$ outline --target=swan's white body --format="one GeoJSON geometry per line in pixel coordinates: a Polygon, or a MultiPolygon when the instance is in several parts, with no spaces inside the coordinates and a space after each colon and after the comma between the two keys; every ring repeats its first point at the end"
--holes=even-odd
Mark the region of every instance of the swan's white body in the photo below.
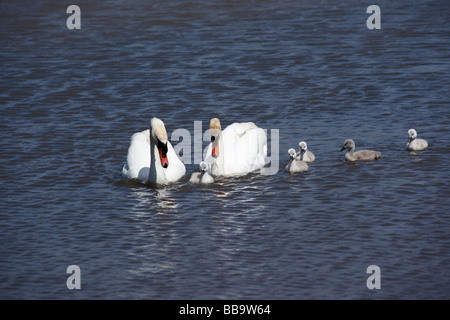
{"type": "Polygon", "coordinates": [[[406,146],[406,149],[409,151],[418,151],[426,149],[428,146],[428,144],[426,140],[422,139],[417,139],[417,131],[416,133],[415,129],[410,129],[408,132],[409,140],[406,146]]]}
{"type": "Polygon", "coordinates": [[[221,130],[220,122],[217,118],[213,118],[210,123],[210,131],[212,141],[208,147],[206,153],[205,161],[209,162],[211,166],[211,174],[214,176],[235,176],[244,175],[262,168],[266,164],[267,150],[267,137],[264,130],[256,126],[253,122],[239,123],[234,123],[230,125],[225,129],[221,130]]]}
{"type": "Polygon", "coordinates": [[[381,152],[372,150],[360,150],[355,152],[355,144],[353,140],[351,139],[346,139],[341,150],[342,151],[346,149],[349,151],[345,154],[345,159],[348,161],[359,161],[380,160],[381,158],[381,152]]]}
{"type": "Polygon", "coordinates": [[[299,144],[300,149],[299,150],[297,153],[297,157],[301,158],[299,159],[306,162],[314,162],[315,160],[315,156],[307,147],[307,146],[306,142],[302,141],[299,144]]]}
{"type": "Polygon", "coordinates": [[[137,179],[145,183],[148,182],[160,184],[165,184],[176,181],[185,175],[186,170],[184,164],[178,157],[168,139],[164,124],[160,119],[153,118],[150,125],[150,129],[133,134],[128,151],[126,163],[122,170],[123,177],[127,179],[137,179]],[[163,156],[158,145],[158,140],[160,144],[166,145],[167,151],[163,156]],[[167,168],[163,167],[164,163],[167,163],[167,168]]]}
{"type": "Polygon", "coordinates": [[[289,162],[286,166],[286,170],[292,173],[299,172],[303,172],[308,170],[308,165],[306,161],[300,160],[299,156],[293,148],[292,148],[288,150],[289,158],[289,162]]]}
{"type": "Polygon", "coordinates": [[[206,184],[213,183],[214,181],[213,177],[208,173],[208,166],[206,162],[202,161],[199,166],[200,168],[200,172],[196,172],[192,173],[190,180],[191,183],[197,184],[201,183],[202,184],[206,184]]]}

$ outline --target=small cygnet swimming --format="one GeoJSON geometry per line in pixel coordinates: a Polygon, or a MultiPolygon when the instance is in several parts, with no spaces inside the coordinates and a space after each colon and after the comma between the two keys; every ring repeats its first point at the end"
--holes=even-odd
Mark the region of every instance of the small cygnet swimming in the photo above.
{"type": "Polygon", "coordinates": [[[298,154],[300,155],[300,160],[307,162],[314,162],[315,160],[315,155],[307,148],[307,144],[305,141],[301,141],[299,144],[300,149],[299,150],[298,154]]]}
{"type": "Polygon", "coordinates": [[[201,161],[199,165],[200,169],[200,172],[195,172],[191,175],[190,182],[193,183],[197,184],[202,183],[202,184],[213,183],[214,181],[213,177],[209,174],[208,169],[208,165],[205,161],[201,161]]]}
{"type": "Polygon", "coordinates": [[[346,149],[347,149],[347,153],[345,155],[345,159],[348,161],[360,161],[377,160],[381,159],[381,152],[372,150],[360,150],[355,152],[355,144],[353,140],[351,139],[346,139],[343,146],[341,149],[341,152],[346,149]]]}
{"type": "Polygon", "coordinates": [[[300,160],[300,155],[297,155],[297,152],[292,148],[288,150],[289,160],[289,162],[286,167],[286,170],[292,173],[297,172],[303,172],[308,170],[308,164],[304,161],[300,160]]]}
{"type": "Polygon", "coordinates": [[[426,149],[428,146],[428,144],[426,140],[417,138],[417,133],[415,129],[410,129],[409,131],[408,129],[408,134],[409,140],[405,148],[409,151],[418,151],[426,149]]]}

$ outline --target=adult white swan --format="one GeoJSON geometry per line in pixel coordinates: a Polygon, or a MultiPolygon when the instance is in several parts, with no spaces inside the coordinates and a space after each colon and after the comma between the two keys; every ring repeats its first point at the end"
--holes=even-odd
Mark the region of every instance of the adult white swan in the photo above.
{"type": "Polygon", "coordinates": [[[184,164],[178,157],[169,141],[164,123],[156,117],[151,119],[150,128],[144,131],[133,134],[128,151],[126,163],[122,170],[123,177],[129,179],[137,179],[143,182],[148,182],[160,184],[165,184],[176,181],[185,175],[186,169],[184,164]]]}
{"type": "Polygon", "coordinates": [[[267,137],[264,130],[256,126],[253,122],[239,123],[233,123],[223,130],[221,130],[221,125],[219,119],[214,118],[210,120],[210,126],[211,142],[208,146],[205,161],[211,163],[211,174],[217,176],[235,176],[244,175],[262,168],[266,164],[267,150],[267,137]]]}

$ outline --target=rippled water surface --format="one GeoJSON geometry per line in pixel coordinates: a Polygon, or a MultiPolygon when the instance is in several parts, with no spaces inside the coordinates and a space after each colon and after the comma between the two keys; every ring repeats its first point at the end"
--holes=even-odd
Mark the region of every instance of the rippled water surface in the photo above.
{"type": "Polygon", "coordinates": [[[381,1],[381,30],[367,29],[367,5],[357,1],[214,1],[77,1],[81,11],[81,30],[67,30],[67,5],[52,0],[0,3],[0,134],[0,298],[11,299],[449,299],[450,228],[449,207],[449,114],[450,102],[449,8],[446,1],[381,1]],[[189,175],[198,168],[198,163],[188,162],[186,178],[162,189],[122,179],[121,173],[132,133],[147,129],[152,116],[163,118],[170,136],[175,129],[185,129],[194,135],[194,121],[200,121],[204,133],[211,117],[220,117],[223,127],[236,121],[253,121],[262,128],[279,130],[279,171],[273,175],[250,174],[239,178],[218,179],[212,186],[196,186],[189,183],[189,175]],[[284,171],[289,147],[296,147],[304,139],[317,158],[306,173],[292,175],[284,171]],[[340,149],[346,138],[354,138],[357,148],[381,150],[382,161],[352,164],[346,163],[340,149]],[[412,153],[406,152],[407,130],[414,127],[430,144],[426,151],[412,153]],[[80,266],[82,290],[69,290],[66,285],[68,265],[80,266]],[[381,267],[381,289],[369,290],[366,285],[368,265],[381,267]]]}

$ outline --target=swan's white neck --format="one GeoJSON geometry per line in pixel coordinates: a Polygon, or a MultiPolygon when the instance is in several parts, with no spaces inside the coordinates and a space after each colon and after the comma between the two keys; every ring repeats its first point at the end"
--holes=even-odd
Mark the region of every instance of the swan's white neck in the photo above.
{"type": "Polygon", "coordinates": [[[160,184],[167,183],[166,175],[165,170],[162,166],[161,163],[158,149],[152,136],[152,132],[150,132],[150,151],[151,155],[150,166],[148,181],[155,182],[160,184]]]}

